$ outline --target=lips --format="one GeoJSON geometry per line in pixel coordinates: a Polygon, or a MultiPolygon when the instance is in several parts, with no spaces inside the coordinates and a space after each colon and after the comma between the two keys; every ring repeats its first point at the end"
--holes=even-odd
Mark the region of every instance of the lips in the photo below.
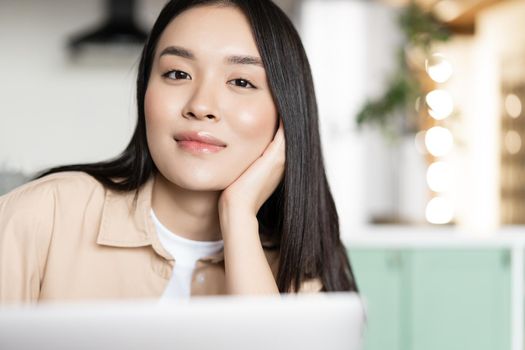
{"type": "Polygon", "coordinates": [[[228,145],[221,140],[215,137],[208,132],[202,131],[196,132],[187,132],[177,133],[174,137],[176,141],[178,146],[182,149],[188,152],[195,154],[205,154],[216,153],[224,149],[228,145]]]}
{"type": "Polygon", "coordinates": [[[219,139],[215,137],[210,133],[205,131],[199,131],[197,132],[191,131],[189,132],[185,132],[177,133],[174,137],[176,141],[187,141],[206,145],[210,145],[222,147],[227,147],[226,143],[219,139]]]}

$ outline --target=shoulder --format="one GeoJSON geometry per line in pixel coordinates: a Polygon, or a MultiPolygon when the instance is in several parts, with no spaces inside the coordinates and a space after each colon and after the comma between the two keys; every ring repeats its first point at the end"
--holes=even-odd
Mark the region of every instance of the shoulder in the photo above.
{"type": "Polygon", "coordinates": [[[65,220],[74,220],[73,212],[78,213],[76,217],[83,215],[87,195],[97,188],[96,180],[87,175],[80,172],[63,172],[49,175],[29,182],[0,197],[0,300],[17,300],[25,298],[37,299],[41,280],[44,273],[49,250],[58,227],[69,227],[64,224],[65,220]]]}
{"type": "Polygon", "coordinates": [[[74,190],[78,191],[86,188],[101,187],[103,186],[93,177],[85,172],[77,171],[68,171],[64,172],[60,172],[48,175],[38,179],[29,182],[14,190],[27,191],[49,188],[62,191],[74,190]]]}
{"type": "Polygon", "coordinates": [[[29,182],[0,197],[0,252],[18,247],[14,250],[27,255],[28,247],[36,247],[41,257],[45,256],[44,252],[59,224],[63,228],[66,221],[72,221],[86,216],[87,206],[91,206],[95,203],[95,211],[99,210],[104,202],[105,192],[102,185],[95,179],[89,175],[81,172],[63,172],[49,175],[29,182]]]}
{"type": "Polygon", "coordinates": [[[45,177],[31,181],[14,189],[8,193],[0,197],[0,214],[4,217],[14,215],[28,215],[33,218],[39,216],[39,212],[48,214],[58,206],[78,205],[85,198],[92,196],[95,192],[99,192],[103,196],[104,190],[102,185],[98,181],[88,174],[81,172],[62,172],[45,176],[45,177]]]}
{"type": "Polygon", "coordinates": [[[51,174],[46,176],[26,183],[14,189],[8,193],[0,197],[0,199],[25,196],[34,196],[43,195],[50,192],[63,193],[73,192],[78,195],[87,190],[92,190],[103,185],[90,175],[86,173],[78,171],[69,171],[51,174]]]}
{"type": "Polygon", "coordinates": [[[65,191],[74,189],[78,190],[86,187],[87,186],[95,186],[100,183],[98,181],[88,174],[80,171],[69,171],[67,172],[62,172],[51,174],[35,180],[30,181],[14,189],[1,197],[2,198],[9,196],[14,197],[22,195],[28,195],[48,192],[51,190],[65,190],[65,191]]]}

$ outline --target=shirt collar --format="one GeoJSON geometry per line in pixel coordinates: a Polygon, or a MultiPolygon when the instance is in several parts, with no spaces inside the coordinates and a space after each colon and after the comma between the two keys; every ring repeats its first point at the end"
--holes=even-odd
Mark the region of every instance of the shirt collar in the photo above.
{"type": "MultiPolygon", "coordinates": [[[[159,241],[154,223],[150,215],[152,194],[154,179],[153,174],[140,188],[135,202],[135,191],[125,192],[120,192],[110,189],[106,190],[100,228],[97,239],[97,243],[101,245],[116,247],[142,247],[151,245],[157,253],[169,260],[173,259],[159,241]]],[[[261,243],[264,249],[274,249],[278,246],[267,234],[260,234],[261,243]]],[[[224,260],[224,249],[215,254],[201,259],[201,260],[216,263],[224,260]]]]}
{"type": "Polygon", "coordinates": [[[100,228],[97,241],[98,244],[120,247],[138,247],[150,245],[153,234],[155,233],[153,224],[149,218],[149,210],[151,207],[151,199],[154,180],[152,175],[143,186],[139,189],[135,202],[135,191],[121,192],[110,189],[106,189],[105,197],[100,228]]]}

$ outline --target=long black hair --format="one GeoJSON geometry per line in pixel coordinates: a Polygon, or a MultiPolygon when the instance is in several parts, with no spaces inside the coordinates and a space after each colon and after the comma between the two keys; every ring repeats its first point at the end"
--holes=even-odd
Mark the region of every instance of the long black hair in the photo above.
{"type": "Polygon", "coordinates": [[[300,38],[292,23],[282,10],[270,0],[172,0],[167,3],[159,15],[150,33],[143,49],[138,69],[137,86],[138,121],[131,140],[123,152],[114,159],[96,163],[69,165],[52,168],[40,174],[37,178],[61,171],[80,171],[90,174],[108,188],[117,191],[137,191],[157,170],[147,146],[144,104],[145,94],[158,41],[166,26],[180,13],[195,6],[208,5],[234,6],[240,9],[248,19],[267,74],[268,81],[278,113],[283,121],[286,141],[286,156],[285,175],[275,191],[262,206],[257,216],[260,224],[269,231],[280,245],[280,261],[276,282],[281,292],[297,291],[302,282],[312,278],[320,278],[324,291],[354,291],[358,290],[346,251],[340,239],[338,216],[326,177],[321,150],[317,106],[310,66],[300,38]]]}

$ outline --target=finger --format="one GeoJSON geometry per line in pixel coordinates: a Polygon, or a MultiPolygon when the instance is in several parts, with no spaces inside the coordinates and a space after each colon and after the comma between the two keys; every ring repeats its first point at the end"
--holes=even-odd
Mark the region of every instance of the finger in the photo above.
{"type": "Polygon", "coordinates": [[[286,149],[285,142],[284,129],[281,122],[281,126],[278,131],[273,141],[272,141],[267,149],[267,154],[272,156],[273,161],[279,163],[284,164],[285,160],[286,149]]]}
{"type": "Polygon", "coordinates": [[[274,137],[274,140],[278,140],[280,141],[281,139],[284,140],[284,127],[282,119],[280,119],[279,127],[274,137]]]}
{"type": "Polygon", "coordinates": [[[268,145],[263,154],[273,153],[278,152],[282,148],[284,148],[285,139],[284,134],[284,128],[281,120],[280,125],[280,126],[275,135],[273,139],[268,145]]]}
{"type": "Polygon", "coordinates": [[[277,129],[275,131],[274,136],[274,140],[278,134],[284,130],[284,127],[282,119],[279,116],[279,123],[277,129]]]}

